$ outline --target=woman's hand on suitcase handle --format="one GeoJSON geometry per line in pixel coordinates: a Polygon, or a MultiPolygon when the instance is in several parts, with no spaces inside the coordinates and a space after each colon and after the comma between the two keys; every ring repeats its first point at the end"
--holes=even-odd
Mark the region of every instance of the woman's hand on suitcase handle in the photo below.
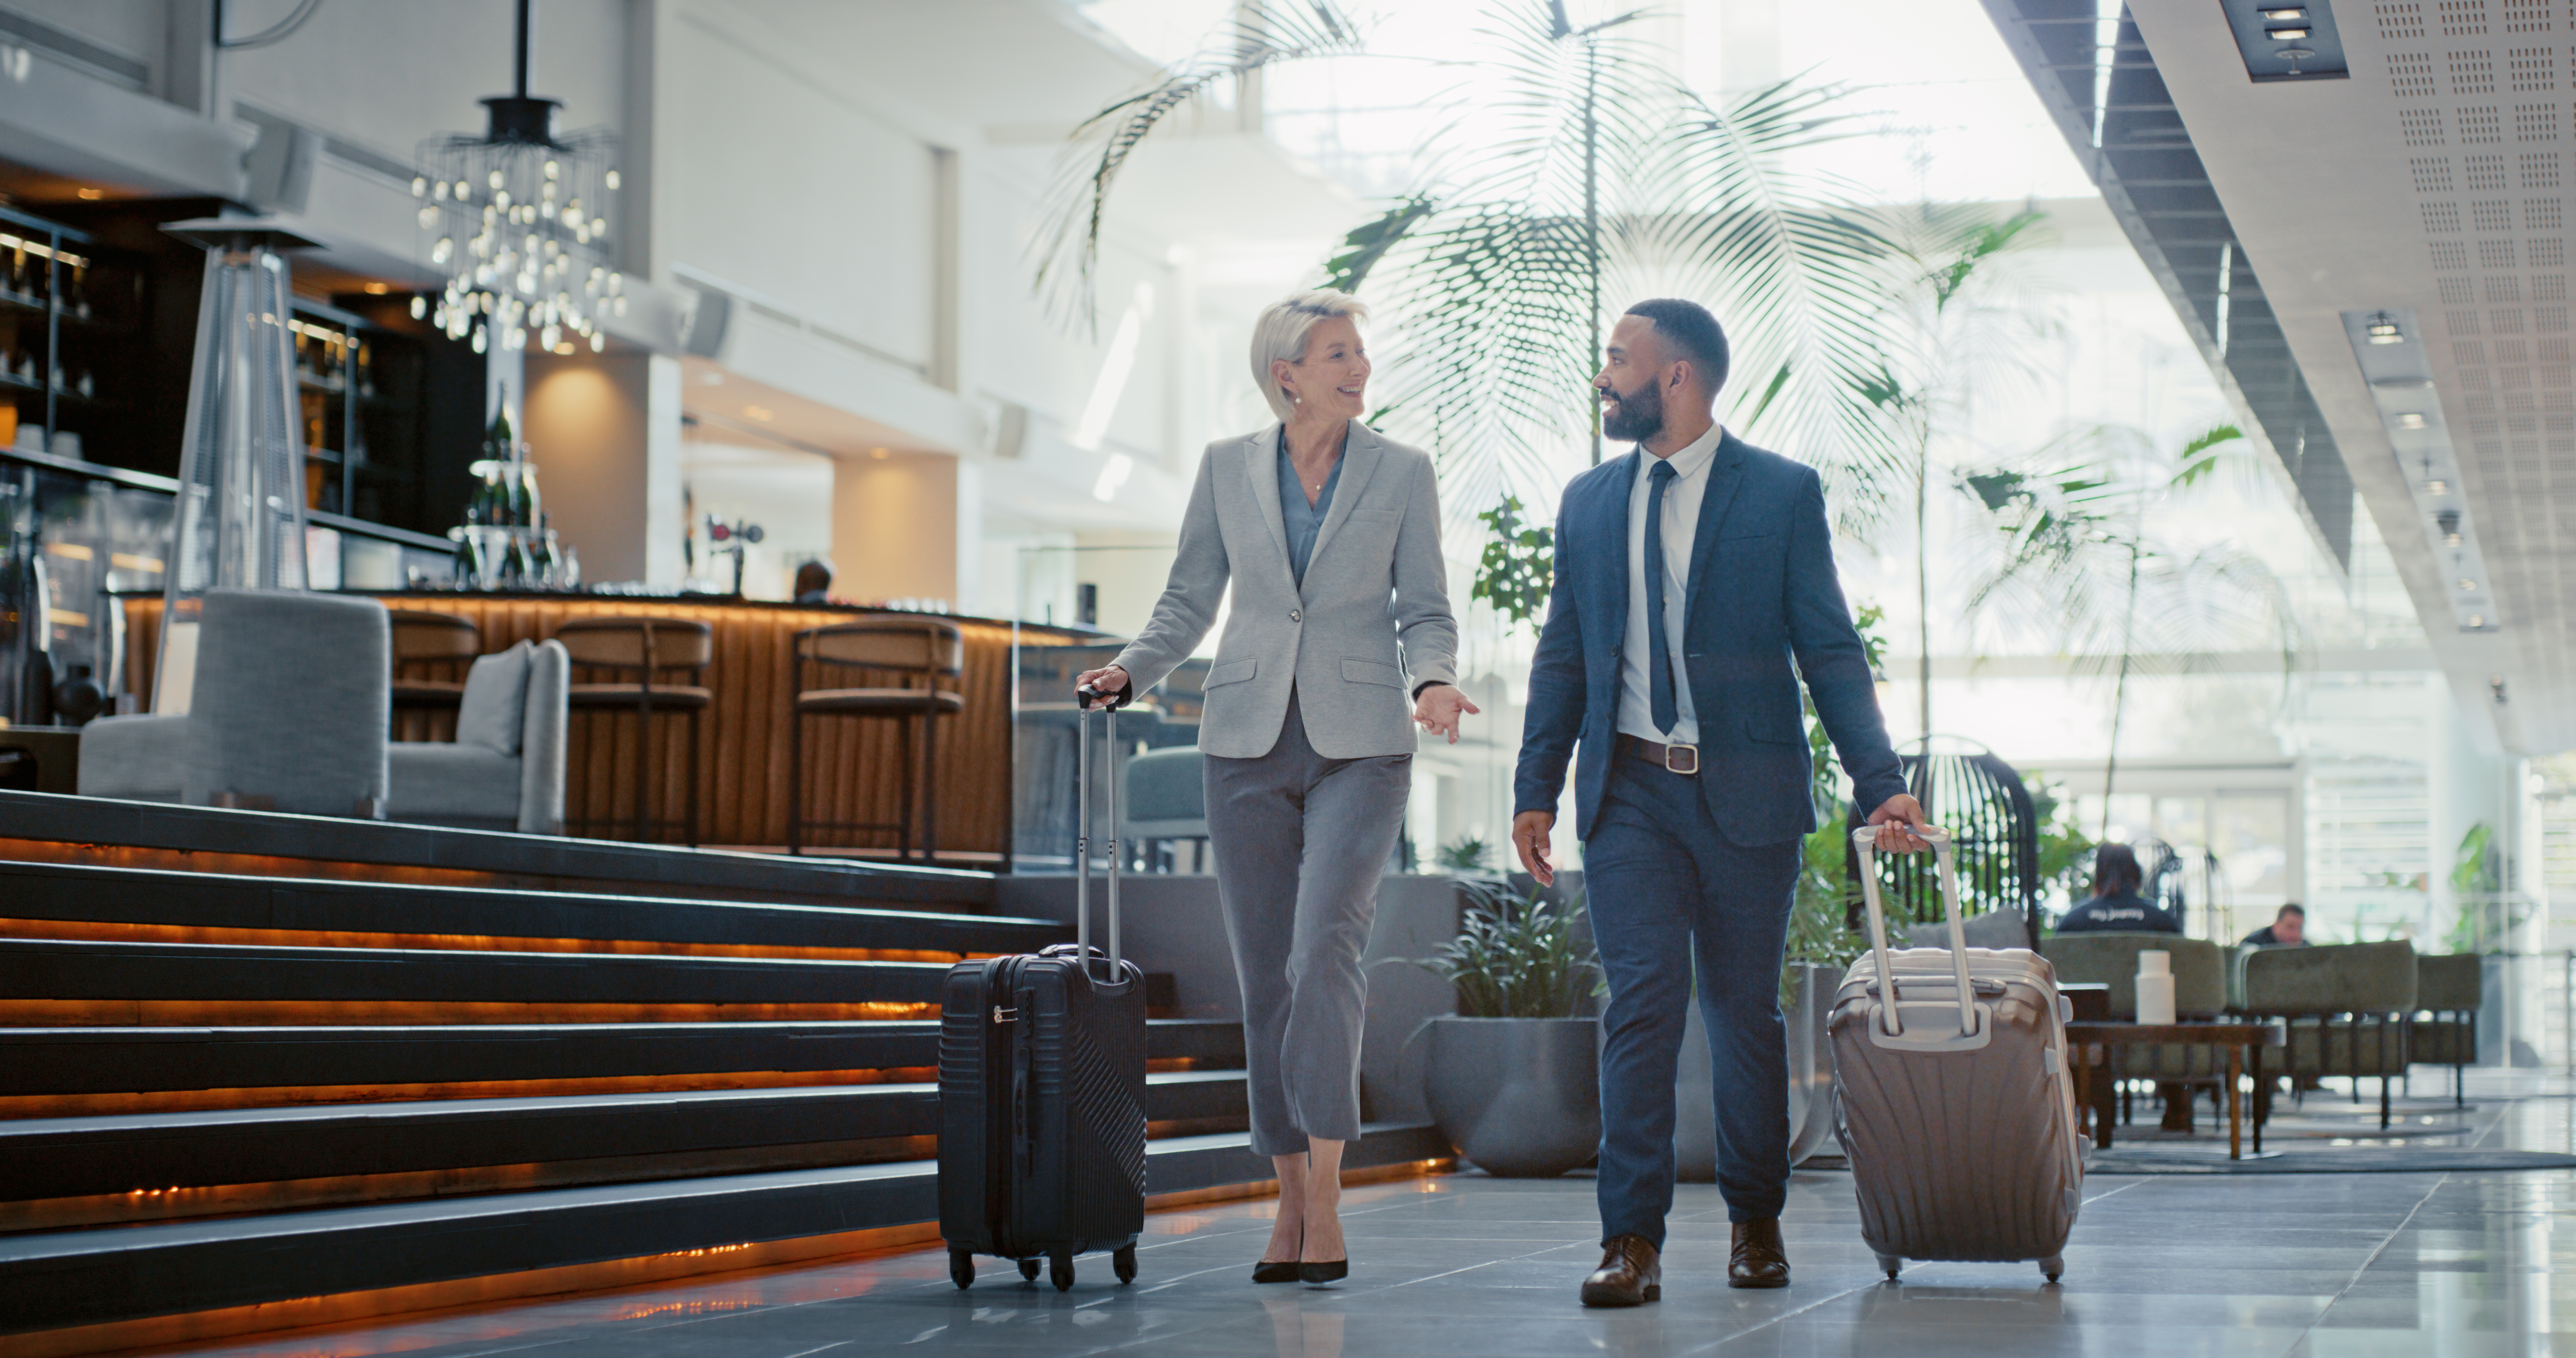
{"type": "Polygon", "coordinates": [[[1082,698],[1081,691],[1087,689],[1111,699],[1110,707],[1123,705],[1123,695],[1127,694],[1131,685],[1130,677],[1121,667],[1114,665],[1084,672],[1076,677],[1077,702],[1087,707],[1089,703],[1082,698]]]}
{"type": "Polygon", "coordinates": [[[1930,841],[1918,832],[1931,828],[1920,803],[1912,795],[1900,793],[1891,797],[1869,816],[1867,823],[1877,828],[1876,849],[1881,852],[1911,853],[1930,848],[1930,841]]]}

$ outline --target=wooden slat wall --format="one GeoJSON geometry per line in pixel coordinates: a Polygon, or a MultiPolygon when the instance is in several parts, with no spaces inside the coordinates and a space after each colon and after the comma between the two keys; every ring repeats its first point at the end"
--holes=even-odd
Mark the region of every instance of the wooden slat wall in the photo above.
{"type": "MultiPolygon", "coordinates": [[[[525,640],[541,640],[572,618],[649,615],[705,621],[714,628],[715,657],[702,682],[714,691],[713,707],[700,718],[700,840],[708,844],[776,846],[786,842],[793,634],[867,615],[842,610],[640,599],[538,598],[440,594],[384,597],[386,606],[455,614],[477,622],[486,654],[525,640]]],[[[1001,855],[1009,844],[1011,805],[1011,630],[1007,624],[959,619],[965,642],[964,713],[941,722],[937,754],[939,847],[948,850],[1001,855]]],[[[901,756],[894,722],[827,719],[806,722],[808,820],[894,822],[899,816],[901,756]]],[[[576,714],[570,729],[567,814],[592,838],[632,838],[634,764],[641,747],[633,714],[576,714]]],[[[675,823],[684,811],[687,718],[656,716],[655,813],[675,823]]],[[[129,632],[127,692],[150,694],[162,601],[126,599],[129,632]]],[[[396,728],[397,739],[446,738],[453,720],[410,715],[396,728]]],[[[892,834],[809,834],[809,844],[892,847],[892,834]]],[[[897,677],[845,671],[831,684],[894,684],[897,677]]],[[[616,678],[576,672],[576,682],[616,678]]]]}

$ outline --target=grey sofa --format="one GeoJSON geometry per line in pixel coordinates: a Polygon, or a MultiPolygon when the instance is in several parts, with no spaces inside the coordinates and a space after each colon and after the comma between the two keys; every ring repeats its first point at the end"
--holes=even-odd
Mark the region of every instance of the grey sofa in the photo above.
{"type": "Polygon", "coordinates": [[[563,644],[550,640],[537,644],[521,642],[504,651],[477,659],[465,681],[454,742],[398,742],[388,746],[391,820],[559,836],[563,832],[570,658],[563,644]]]}
{"type": "Polygon", "coordinates": [[[189,707],[185,713],[100,718],[83,729],[78,790],[84,795],[370,819],[382,818],[387,792],[387,703],[390,645],[386,609],[373,600],[295,591],[215,590],[203,597],[189,707]]]}

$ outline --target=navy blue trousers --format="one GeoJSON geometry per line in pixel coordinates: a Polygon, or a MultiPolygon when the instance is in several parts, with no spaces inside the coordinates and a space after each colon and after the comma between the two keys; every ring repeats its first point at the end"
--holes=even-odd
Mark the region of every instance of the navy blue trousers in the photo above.
{"type": "Polygon", "coordinates": [[[1613,763],[1600,812],[1583,852],[1589,911],[1609,990],[1600,1073],[1602,1134],[1597,1192],[1604,1238],[1633,1233],[1661,1248],[1673,1199],[1676,1074],[1696,966],[1699,1001],[1710,1038],[1716,1109],[1718,1182],[1733,1222],[1779,1217],[1790,1177],[1785,1027],[1777,999],[1789,911],[1800,858],[1798,841],[1748,847],[1727,842],[1701,803],[1702,783],[1623,754],[1613,763]]]}

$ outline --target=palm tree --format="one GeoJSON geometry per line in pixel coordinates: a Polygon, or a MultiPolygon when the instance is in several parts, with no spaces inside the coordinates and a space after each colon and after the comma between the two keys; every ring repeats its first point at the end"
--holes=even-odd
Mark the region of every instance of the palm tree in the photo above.
{"type": "Polygon", "coordinates": [[[1913,496],[1917,586],[1919,731],[1933,734],[1928,531],[1932,457],[1935,443],[1973,426],[1973,405],[1978,393],[2021,383],[2033,374],[2028,357],[2050,326],[2028,297],[2031,290],[2012,258],[2036,243],[2045,215],[2032,208],[2000,219],[1981,206],[1926,203],[1884,216],[1880,234],[1891,243],[1897,282],[1888,292],[1875,334],[1881,363],[1861,391],[1892,425],[1913,496]]]}
{"type": "Polygon", "coordinates": [[[1997,470],[1964,476],[1960,485],[1982,503],[1998,535],[1999,556],[1971,597],[1971,615],[2008,600],[2055,632],[2064,649],[2114,674],[2109,748],[2105,758],[2105,835],[2130,677],[2187,672],[2212,653],[2258,645],[2279,651],[2284,687],[2304,646],[2303,633],[2281,581],[2258,556],[2231,546],[2186,548],[2156,536],[2149,523],[2151,509],[2212,479],[2226,464],[2252,456],[2237,427],[2219,425],[2189,440],[2176,454],[2162,454],[2146,432],[2126,425],[2094,425],[2071,430],[2040,450],[2033,460],[2042,471],[1997,470]]]}
{"type": "MultiPolygon", "coordinates": [[[[1434,139],[1415,188],[1347,237],[1325,268],[1331,285],[1369,292],[1381,315],[1382,422],[1436,451],[1453,505],[1501,505],[1516,488],[1554,490],[1556,458],[1586,428],[1594,464],[1602,455],[1597,406],[1588,389],[1614,299],[1654,288],[1702,297],[1728,321],[1736,371],[1724,415],[1732,426],[1792,450],[1828,474],[1851,526],[1871,521],[1879,504],[1873,481],[1896,468],[1887,428],[1866,389],[1883,365],[1869,338],[1883,288],[1884,244],[1846,204],[1859,194],[1783,166],[1784,153],[1841,134],[1834,92],[1781,85],[1714,106],[1680,84],[1630,27],[1645,11],[1617,11],[1577,25],[1563,0],[1491,0],[1476,60],[1462,65],[1461,101],[1473,114],[1434,139]]],[[[1148,134],[1226,75],[1361,49],[1351,24],[1321,0],[1274,0],[1151,88],[1101,111],[1075,135],[1085,151],[1055,215],[1042,287],[1083,280],[1117,171],[1148,134]]]]}

